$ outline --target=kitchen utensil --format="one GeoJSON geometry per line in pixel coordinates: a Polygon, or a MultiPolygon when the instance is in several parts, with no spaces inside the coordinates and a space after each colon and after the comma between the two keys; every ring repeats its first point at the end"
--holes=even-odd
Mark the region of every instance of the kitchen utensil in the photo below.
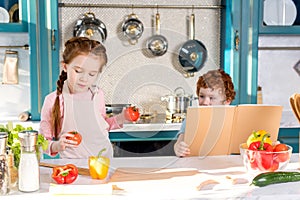
{"type": "Polygon", "coordinates": [[[182,66],[184,70],[191,73],[199,71],[203,66],[207,58],[207,52],[206,48],[204,44],[198,40],[195,39],[195,15],[191,13],[190,20],[190,39],[186,42],[183,45],[180,49],[179,54],[179,61],[182,66]]]}
{"type": "Polygon", "coordinates": [[[129,39],[129,43],[134,45],[135,44],[137,43],[138,39],[142,36],[144,29],[143,23],[139,20],[137,15],[133,13],[131,14],[126,16],[126,17],[122,25],[122,30],[124,35],[129,39]]]}
{"type": "Polygon", "coordinates": [[[190,168],[191,169],[183,168],[170,169],[166,168],[141,168],[130,167],[126,168],[117,168],[116,170],[110,179],[110,182],[117,182],[132,181],[153,180],[157,180],[168,179],[176,177],[193,176],[199,173],[198,169],[190,168]]]}
{"type": "Polygon", "coordinates": [[[263,20],[266,25],[276,26],[289,25],[293,25],[296,19],[297,15],[297,9],[294,2],[291,0],[276,0],[278,1],[270,0],[265,0],[264,3],[263,20]]]}
{"type": "MultiPolygon", "coordinates": [[[[90,175],[89,173],[89,169],[87,168],[77,167],[78,171],[78,174],[81,175],[89,176],[90,175]]],[[[60,166],[60,165],[48,163],[42,162],[41,163],[40,161],[39,166],[43,167],[52,168],[59,166],[60,166]]]]}
{"type": "Polygon", "coordinates": [[[0,23],[8,23],[9,21],[9,17],[10,19],[8,11],[4,8],[2,7],[0,7],[0,23]]]}
{"type": "Polygon", "coordinates": [[[73,35],[79,37],[87,37],[91,39],[99,41],[103,43],[106,40],[107,36],[107,30],[105,24],[100,20],[96,18],[94,13],[90,12],[83,14],[82,18],[77,21],[74,28],[73,35]]]}
{"type": "Polygon", "coordinates": [[[296,93],[294,96],[294,105],[296,109],[298,115],[300,118],[300,94],[296,93]]]}
{"type": "Polygon", "coordinates": [[[10,22],[19,22],[19,7],[18,3],[14,4],[9,10],[10,22]]]}
{"type": "Polygon", "coordinates": [[[109,114],[118,114],[122,112],[123,108],[125,108],[131,106],[131,104],[105,104],[106,108],[106,113],[109,114]]]}
{"type": "Polygon", "coordinates": [[[160,15],[157,11],[156,18],[156,34],[151,37],[150,38],[147,42],[147,46],[151,53],[155,56],[160,56],[164,55],[167,51],[168,47],[168,42],[166,38],[164,36],[160,35],[160,15]]]}
{"type": "Polygon", "coordinates": [[[163,101],[167,101],[168,102],[167,109],[170,113],[186,113],[187,109],[187,107],[192,105],[192,101],[198,98],[193,97],[193,95],[184,94],[186,93],[182,87],[179,87],[174,90],[174,94],[163,96],[165,97],[161,97],[162,102],[163,101]],[[179,92],[182,91],[181,93],[179,92]]]}
{"type": "Polygon", "coordinates": [[[300,124],[300,114],[299,116],[298,112],[296,108],[295,99],[295,94],[291,96],[290,99],[290,105],[293,111],[293,112],[297,119],[300,124]]]}

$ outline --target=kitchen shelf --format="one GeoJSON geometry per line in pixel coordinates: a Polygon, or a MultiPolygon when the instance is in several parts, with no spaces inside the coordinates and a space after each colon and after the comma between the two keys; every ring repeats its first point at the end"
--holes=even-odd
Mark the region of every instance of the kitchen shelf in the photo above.
{"type": "Polygon", "coordinates": [[[27,24],[23,23],[0,23],[0,32],[28,32],[28,29],[27,24]]]}

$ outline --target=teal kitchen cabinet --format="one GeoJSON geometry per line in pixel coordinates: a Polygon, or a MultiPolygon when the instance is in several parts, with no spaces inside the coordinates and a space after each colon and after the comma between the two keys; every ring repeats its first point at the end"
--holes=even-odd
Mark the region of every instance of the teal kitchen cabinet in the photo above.
{"type": "MultiPolygon", "coordinates": [[[[28,11],[29,0],[18,0],[17,3],[18,1],[19,18],[19,22],[7,23],[0,23],[0,32],[28,32],[28,11]]],[[[3,3],[4,5],[4,2],[3,3]]]]}

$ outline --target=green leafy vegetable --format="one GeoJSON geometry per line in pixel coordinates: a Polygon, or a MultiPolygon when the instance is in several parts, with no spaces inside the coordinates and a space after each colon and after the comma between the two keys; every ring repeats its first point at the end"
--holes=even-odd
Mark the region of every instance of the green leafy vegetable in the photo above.
{"type": "MultiPolygon", "coordinates": [[[[1,124],[0,125],[0,131],[3,132],[7,132],[8,134],[8,146],[12,151],[14,155],[15,166],[17,167],[19,166],[21,151],[20,141],[19,140],[18,133],[22,131],[29,130],[33,130],[33,128],[31,127],[23,127],[22,125],[18,124],[15,125],[15,127],[13,127],[13,123],[12,122],[8,122],[5,126],[1,124]]],[[[48,146],[48,141],[42,134],[38,134],[36,145],[36,148],[37,156],[40,157],[41,151],[39,150],[46,150],[48,146]]]]}

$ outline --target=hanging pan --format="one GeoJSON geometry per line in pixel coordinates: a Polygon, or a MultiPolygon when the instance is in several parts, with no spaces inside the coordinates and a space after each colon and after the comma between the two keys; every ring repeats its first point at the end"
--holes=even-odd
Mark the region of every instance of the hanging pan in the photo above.
{"type": "Polygon", "coordinates": [[[160,35],[160,15],[157,11],[156,18],[156,34],[149,38],[149,39],[147,42],[147,46],[151,53],[155,56],[160,56],[164,55],[167,51],[168,47],[168,42],[166,38],[164,36],[160,35]]]}
{"type": "Polygon", "coordinates": [[[144,28],[143,24],[138,18],[136,14],[132,13],[133,14],[128,15],[123,22],[122,27],[123,34],[129,39],[130,44],[136,44],[139,38],[141,37],[144,30],[144,28]]]}
{"type": "Polygon", "coordinates": [[[91,39],[96,40],[103,43],[106,40],[107,36],[107,30],[105,24],[100,20],[96,18],[94,13],[90,12],[86,13],[85,13],[82,18],[77,21],[74,28],[73,35],[79,37],[87,37],[91,39]]]}
{"type": "Polygon", "coordinates": [[[190,20],[190,39],[186,42],[183,45],[180,49],[179,54],[179,61],[185,71],[193,73],[199,71],[203,66],[207,58],[207,52],[206,48],[203,43],[195,39],[195,15],[191,13],[190,20]]]}

